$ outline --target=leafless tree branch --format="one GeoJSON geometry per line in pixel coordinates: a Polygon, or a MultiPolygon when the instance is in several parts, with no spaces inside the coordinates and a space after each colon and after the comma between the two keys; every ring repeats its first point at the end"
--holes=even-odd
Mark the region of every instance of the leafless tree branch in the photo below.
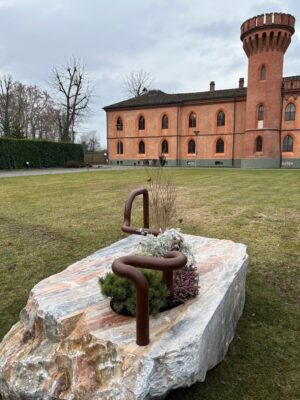
{"type": "Polygon", "coordinates": [[[135,71],[131,71],[128,75],[124,77],[123,82],[123,88],[125,93],[130,97],[138,97],[142,95],[144,89],[149,89],[153,85],[154,79],[152,75],[142,69],[135,71]]]}
{"type": "Polygon", "coordinates": [[[92,94],[92,89],[89,82],[85,66],[82,61],[72,56],[60,69],[54,68],[53,73],[52,85],[58,96],[58,100],[57,121],[60,132],[61,140],[68,141],[75,141],[75,127],[83,117],[89,110],[89,105],[92,94]]]}

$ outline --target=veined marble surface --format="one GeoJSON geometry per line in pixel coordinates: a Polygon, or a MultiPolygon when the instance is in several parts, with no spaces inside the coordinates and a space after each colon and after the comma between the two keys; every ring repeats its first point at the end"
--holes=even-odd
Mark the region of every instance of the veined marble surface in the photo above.
{"type": "Polygon", "coordinates": [[[142,348],[135,344],[135,318],[118,315],[111,310],[108,299],[101,294],[98,278],[111,271],[112,261],[121,256],[131,254],[141,237],[132,235],[70,266],[65,270],[40,282],[32,289],[26,306],[20,314],[20,321],[12,327],[0,345],[0,392],[4,399],[19,399],[52,400],[56,399],[111,400],[140,400],[163,396],[174,388],[188,386],[197,381],[203,381],[208,370],[220,362],[225,356],[244,306],[246,273],[248,261],[245,245],[226,240],[220,240],[188,235],[183,235],[192,247],[200,276],[200,294],[185,304],[150,318],[150,344],[142,348]]]}

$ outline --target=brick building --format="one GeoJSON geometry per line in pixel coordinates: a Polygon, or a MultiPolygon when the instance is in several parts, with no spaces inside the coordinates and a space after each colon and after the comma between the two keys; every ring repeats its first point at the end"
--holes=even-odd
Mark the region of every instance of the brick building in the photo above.
{"type": "Polygon", "coordinates": [[[281,13],[270,13],[254,17],[244,22],[241,27],[241,38],[244,50],[248,58],[248,85],[244,88],[244,79],[240,78],[237,88],[225,90],[215,90],[215,83],[211,82],[209,91],[203,92],[168,94],[158,90],[145,90],[141,96],[103,107],[107,114],[107,135],[109,160],[111,164],[136,165],[157,163],[164,160],[170,166],[201,166],[205,167],[216,166],[255,168],[274,168],[287,167],[300,168],[300,76],[283,77],[283,65],[284,55],[290,43],[294,31],[295,19],[292,15],[281,13]]]}

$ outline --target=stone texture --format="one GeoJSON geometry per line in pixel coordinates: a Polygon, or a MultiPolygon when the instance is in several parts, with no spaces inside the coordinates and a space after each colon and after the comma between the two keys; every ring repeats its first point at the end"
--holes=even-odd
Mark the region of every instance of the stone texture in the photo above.
{"type": "Polygon", "coordinates": [[[0,345],[0,392],[4,399],[38,399],[42,400],[64,399],[115,400],[148,399],[164,395],[172,389],[190,385],[197,381],[204,381],[207,372],[224,358],[243,310],[245,291],[245,282],[248,259],[245,245],[226,241],[185,235],[195,254],[200,277],[200,293],[198,297],[179,307],[162,313],[150,320],[150,344],[142,348],[135,344],[135,318],[116,315],[109,307],[109,300],[102,296],[97,279],[110,271],[113,260],[122,255],[130,254],[140,237],[130,236],[72,265],[65,270],[38,283],[32,290],[26,306],[20,315],[20,321],[13,326],[0,345]]]}

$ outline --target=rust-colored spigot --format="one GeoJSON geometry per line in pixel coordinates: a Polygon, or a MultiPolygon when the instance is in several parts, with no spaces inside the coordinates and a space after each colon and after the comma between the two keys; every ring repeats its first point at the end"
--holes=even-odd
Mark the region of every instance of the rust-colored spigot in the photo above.
{"type": "Polygon", "coordinates": [[[149,194],[147,188],[140,188],[131,192],[125,204],[124,213],[124,222],[122,227],[122,231],[129,234],[134,234],[143,235],[152,234],[157,236],[161,231],[153,229],[149,229],[149,194]],[[143,211],[144,227],[142,228],[131,227],[131,214],[132,206],[134,199],[139,195],[143,195],[143,211]]]}

